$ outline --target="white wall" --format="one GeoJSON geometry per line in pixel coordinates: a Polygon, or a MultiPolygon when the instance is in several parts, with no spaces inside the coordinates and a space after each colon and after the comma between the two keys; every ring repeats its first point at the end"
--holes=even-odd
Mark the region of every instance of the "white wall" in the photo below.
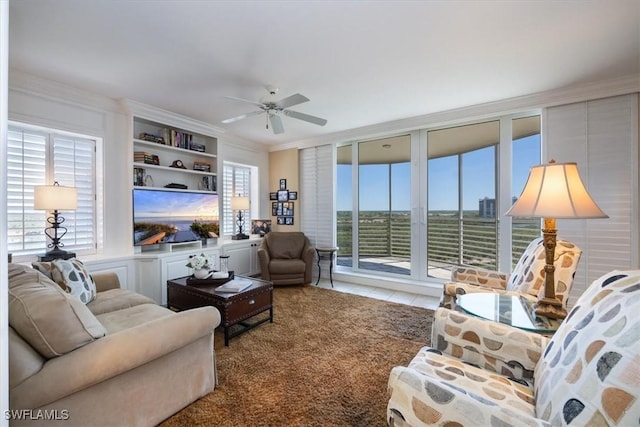
{"type": "MultiPolygon", "coordinates": [[[[0,245],[0,414],[4,414],[8,407],[8,319],[8,293],[7,250],[6,245],[0,245]]],[[[8,82],[8,33],[9,1],[0,1],[0,164],[6,164],[7,158],[7,126],[8,82]]],[[[0,212],[6,212],[7,206],[7,184],[6,167],[1,167],[0,172],[0,212]]],[[[0,235],[7,236],[7,225],[5,220],[0,225],[0,235]]],[[[3,415],[0,419],[0,426],[4,427],[9,424],[3,415]]]]}

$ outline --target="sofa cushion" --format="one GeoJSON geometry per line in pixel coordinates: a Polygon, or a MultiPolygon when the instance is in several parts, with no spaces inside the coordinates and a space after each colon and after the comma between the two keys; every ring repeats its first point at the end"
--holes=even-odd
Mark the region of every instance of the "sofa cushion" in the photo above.
{"type": "Polygon", "coordinates": [[[57,283],[66,291],[86,304],[93,300],[97,294],[96,285],[93,279],[81,261],[75,258],[67,260],[57,259],[50,262],[36,262],[32,263],[33,267],[57,283]]]}
{"type": "Polygon", "coordinates": [[[86,305],[96,317],[97,315],[140,305],[145,304],[156,304],[153,300],[147,297],[125,289],[118,288],[97,293],[96,298],[86,305]]]}
{"type": "Polygon", "coordinates": [[[269,269],[271,274],[305,274],[306,265],[304,261],[300,259],[289,259],[285,260],[279,259],[272,259],[269,264],[269,269]]]}
{"type": "Polygon", "coordinates": [[[155,304],[143,304],[98,315],[97,317],[107,330],[110,335],[124,330],[130,329],[153,320],[169,316],[176,315],[173,311],[155,304]]]}
{"type": "Polygon", "coordinates": [[[78,299],[64,292],[61,288],[39,272],[28,267],[9,264],[9,325],[27,342],[46,358],[52,358],[68,353],[105,335],[106,330],[86,306],[78,299]]]}

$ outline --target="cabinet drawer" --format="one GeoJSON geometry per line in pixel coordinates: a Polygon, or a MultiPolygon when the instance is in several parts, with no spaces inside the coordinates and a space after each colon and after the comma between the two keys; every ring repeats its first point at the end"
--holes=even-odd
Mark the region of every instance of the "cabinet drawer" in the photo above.
{"type": "Polygon", "coordinates": [[[226,309],[227,313],[225,313],[224,320],[225,325],[231,325],[266,310],[270,308],[272,304],[272,295],[270,291],[266,291],[257,294],[251,295],[241,299],[233,301],[226,309]]]}

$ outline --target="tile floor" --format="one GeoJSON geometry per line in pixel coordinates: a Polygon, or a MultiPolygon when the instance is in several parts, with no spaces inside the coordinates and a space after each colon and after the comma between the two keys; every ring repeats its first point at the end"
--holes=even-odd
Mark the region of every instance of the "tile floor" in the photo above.
{"type": "MultiPolygon", "coordinates": [[[[334,287],[332,288],[329,279],[321,279],[318,285],[320,287],[337,291],[355,294],[392,302],[400,303],[434,310],[438,307],[439,299],[434,297],[374,287],[333,280],[334,287]]],[[[311,286],[316,286],[313,282],[311,286]]]]}

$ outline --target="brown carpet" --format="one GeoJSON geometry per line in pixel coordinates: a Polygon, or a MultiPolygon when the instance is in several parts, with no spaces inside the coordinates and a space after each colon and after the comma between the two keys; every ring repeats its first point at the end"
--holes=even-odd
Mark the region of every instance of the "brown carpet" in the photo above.
{"type": "Polygon", "coordinates": [[[163,427],[204,425],[211,426],[386,426],[387,383],[390,370],[397,365],[407,365],[421,347],[428,344],[433,311],[309,286],[301,287],[276,287],[274,291],[274,323],[266,323],[230,341],[230,347],[224,347],[222,334],[217,331],[215,339],[219,384],[215,391],[195,402],[163,423],[163,427]]]}

